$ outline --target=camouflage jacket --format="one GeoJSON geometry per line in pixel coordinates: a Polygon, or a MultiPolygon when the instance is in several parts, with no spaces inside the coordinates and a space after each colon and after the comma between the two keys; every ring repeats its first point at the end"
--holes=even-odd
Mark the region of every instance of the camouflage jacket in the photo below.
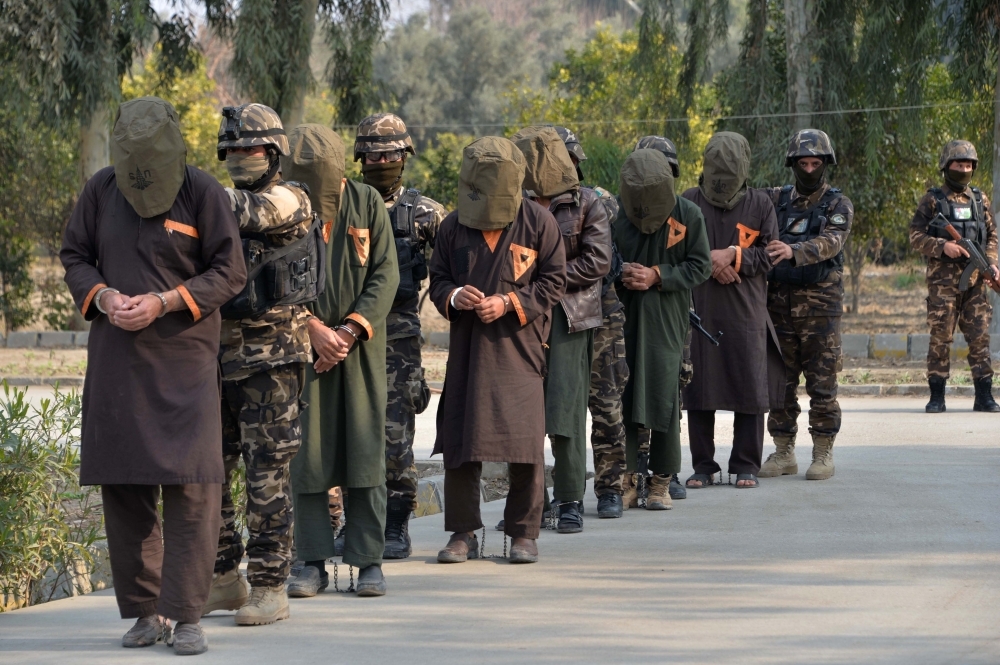
{"type": "MultiPolygon", "coordinates": [[[[967,263],[966,261],[950,261],[942,259],[945,240],[927,234],[929,224],[937,214],[937,203],[932,193],[927,192],[921,199],[910,223],[909,239],[912,248],[926,257],[927,263],[926,279],[928,284],[950,284],[957,285],[967,263]]],[[[982,194],[987,236],[983,249],[988,259],[995,264],[998,259],[998,241],[996,227],[989,200],[986,195],[982,194]]],[[[972,202],[972,194],[968,186],[964,192],[956,193],[946,185],[941,185],[947,200],[966,204],[972,202]]]]}
{"type": "MultiPolygon", "coordinates": [[[[778,312],[789,312],[792,317],[798,318],[814,316],[840,316],[843,312],[843,268],[838,266],[821,282],[805,286],[795,286],[771,280],[768,286],[768,308],[778,312]]],[[[812,265],[835,257],[843,250],[852,226],[854,211],[853,205],[849,198],[841,194],[833,198],[827,210],[828,223],[820,235],[813,239],[793,246],[792,264],[796,266],[812,265]],[[836,218],[839,223],[832,223],[836,218]]],[[[793,188],[790,197],[791,210],[805,210],[815,205],[831,187],[825,182],[817,191],[808,196],[802,196],[793,188]]],[[[776,209],[781,195],[781,188],[768,188],[768,192],[776,209]]]]}
{"type": "MultiPolygon", "coordinates": [[[[394,302],[386,321],[387,331],[387,340],[391,340],[420,335],[419,306],[419,296],[406,300],[394,302]]],[[[441,204],[421,194],[416,201],[415,223],[419,239],[425,243],[425,254],[429,264],[430,255],[439,227],[447,212],[441,204]]],[[[385,200],[386,209],[391,210],[406,190],[406,186],[402,186],[385,200]]]]}
{"type": "MultiPolygon", "coordinates": [[[[311,350],[306,323],[310,315],[304,305],[283,305],[275,307],[260,315],[239,320],[223,320],[219,356],[223,379],[229,381],[242,380],[258,372],[293,362],[308,362],[311,358],[311,350]]],[[[287,245],[307,234],[312,222],[311,203],[306,193],[300,186],[277,179],[259,192],[227,188],[232,208],[238,221],[241,232],[267,234],[273,244],[279,246],[287,245]]]]}

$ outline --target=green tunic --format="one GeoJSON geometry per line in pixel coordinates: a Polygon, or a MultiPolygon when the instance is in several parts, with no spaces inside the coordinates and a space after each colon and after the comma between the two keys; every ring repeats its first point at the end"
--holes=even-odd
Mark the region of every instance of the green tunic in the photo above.
{"type": "Polygon", "coordinates": [[[325,290],[313,307],[314,314],[325,324],[332,327],[351,319],[367,330],[344,360],[329,371],[317,375],[310,364],[302,398],[308,405],[302,417],[303,443],[291,466],[293,490],[298,494],[323,492],[334,486],[353,487],[374,487],[385,483],[384,434],[387,394],[386,371],[386,317],[392,305],[399,279],[396,255],[391,225],[382,199],[373,188],[348,179],[328,242],[325,290]]]}
{"type": "Polygon", "coordinates": [[[626,356],[631,376],[623,396],[623,416],[626,424],[669,433],[678,423],[674,413],[680,409],[678,380],[685,341],[689,330],[689,309],[692,290],[711,276],[710,250],[703,216],[697,205],[679,197],[667,223],[651,234],[643,234],[621,213],[614,226],[614,239],[625,261],[639,263],[647,267],[658,267],[662,282],[659,288],[646,291],[627,290],[620,282],[617,289],[625,309],[625,330],[626,356]]]}

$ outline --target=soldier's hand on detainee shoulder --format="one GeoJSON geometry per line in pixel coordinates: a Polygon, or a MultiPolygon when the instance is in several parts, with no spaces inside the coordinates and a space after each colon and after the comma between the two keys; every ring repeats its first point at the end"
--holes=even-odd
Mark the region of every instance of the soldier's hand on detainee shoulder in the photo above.
{"type": "Polygon", "coordinates": [[[949,240],[945,242],[943,249],[943,253],[950,258],[955,259],[962,257],[968,258],[970,256],[968,252],[956,242],[949,240]]]}
{"type": "Polygon", "coordinates": [[[791,246],[779,240],[775,239],[768,243],[766,249],[773,266],[784,260],[791,260],[793,256],[793,252],[791,246]]]}
{"type": "Polygon", "coordinates": [[[483,300],[484,294],[476,288],[470,285],[464,285],[455,295],[454,300],[456,309],[461,310],[471,310],[483,300]]]}
{"type": "Polygon", "coordinates": [[[725,285],[736,283],[741,283],[741,279],[739,275],[732,266],[726,266],[716,274],[712,275],[720,284],[725,285]]]}

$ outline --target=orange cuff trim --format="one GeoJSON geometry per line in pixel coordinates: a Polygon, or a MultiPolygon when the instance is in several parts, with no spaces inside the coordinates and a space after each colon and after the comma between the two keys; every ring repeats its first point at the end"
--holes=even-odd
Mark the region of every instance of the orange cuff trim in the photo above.
{"type": "Polygon", "coordinates": [[[198,306],[188,290],[185,286],[179,285],[176,289],[181,296],[189,310],[190,310],[195,322],[202,318],[202,314],[198,306]]]}
{"type": "Polygon", "coordinates": [[[168,219],[164,221],[164,227],[169,233],[175,231],[196,239],[200,237],[199,233],[196,227],[168,219]]]}
{"type": "Polygon", "coordinates": [[[354,321],[356,323],[362,326],[366,333],[369,340],[373,338],[374,334],[374,330],[366,318],[357,312],[354,312],[346,316],[346,320],[354,321]]]}
{"type": "Polygon", "coordinates": [[[523,328],[527,323],[527,319],[520,301],[516,293],[512,291],[507,294],[511,301],[517,314],[520,323],[523,328]]]}
{"type": "Polygon", "coordinates": [[[81,308],[81,314],[85,316],[94,297],[99,290],[103,288],[107,287],[107,285],[103,283],[98,283],[97,285],[93,286],[87,295],[85,299],[81,308]]]}
{"type": "Polygon", "coordinates": [[[734,267],[736,272],[738,273],[740,269],[742,261],[742,249],[739,245],[735,247],[736,255],[734,267]]]}
{"type": "Polygon", "coordinates": [[[658,288],[662,286],[662,275],[660,269],[658,265],[653,265],[652,268],[660,279],[660,284],[656,285],[657,287],[658,288]]]}

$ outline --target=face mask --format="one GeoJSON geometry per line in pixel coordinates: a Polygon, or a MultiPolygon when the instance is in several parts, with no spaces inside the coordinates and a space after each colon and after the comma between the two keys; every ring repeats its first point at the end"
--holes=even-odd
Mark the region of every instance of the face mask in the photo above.
{"type": "Polygon", "coordinates": [[[341,198],[341,189],[345,168],[345,149],[341,137],[330,128],[323,125],[309,123],[298,126],[289,131],[288,136],[290,155],[281,157],[281,171],[284,179],[303,183],[307,185],[312,206],[324,222],[331,222],[336,218],[341,198]]]}
{"type": "Polygon", "coordinates": [[[945,180],[947,185],[956,192],[960,192],[964,191],[971,181],[973,175],[973,171],[965,172],[949,169],[945,171],[945,180]]]}
{"type": "Polygon", "coordinates": [[[390,194],[399,184],[404,167],[404,159],[396,162],[388,162],[366,163],[362,165],[363,180],[365,184],[372,186],[383,196],[390,194]]]}
{"type": "Polygon", "coordinates": [[[673,174],[669,163],[660,151],[649,149],[641,149],[633,152],[623,164],[620,175],[620,189],[622,206],[629,221],[644,234],[656,233],[665,223],[676,205],[673,174]]]}
{"type": "Polygon", "coordinates": [[[511,136],[511,140],[522,152],[526,161],[526,167],[523,188],[532,192],[535,196],[550,198],[571,190],[579,186],[577,170],[564,143],[553,127],[528,127],[511,136]]]}
{"type": "Polygon", "coordinates": [[[510,140],[501,137],[487,136],[476,140],[463,150],[463,159],[459,175],[457,198],[458,222],[467,227],[479,230],[501,230],[514,221],[522,203],[522,188],[525,171],[525,160],[523,154],[510,140]]]}
{"type": "Polygon", "coordinates": [[[714,206],[731,211],[742,199],[746,192],[746,182],[749,174],[750,158],[749,142],[741,135],[733,132],[719,132],[710,139],[705,151],[703,171],[699,179],[699,187],[704,197],[714,206]]]}
{"type": "Polygon", "coordinates": [[[242,189],[249,188],[269,172],[271,168],[271,161],[268,155],[250,155],[239,152],[231,152],[226,155],[226,167],[235,186],[242,189]]]}
{"type": "Polygon", "coordinates": [[[140,217],[151,218],[169,211],[184,181],[185,175],[186,148],[180,131],[176,113],[170,104],[159,98],[146,97],[123,103],[119,109],[112,136],[111,155],[115,165],[116,183],[122,194],[140,217]]]}
{"type": "Polygon", "coordinates": [[[809,173],[805,171],[799,166],[798,162],[794,162],[791,168],[795,177],[797,190],[802,193],[807,194],[814,192],[822,185],[825,172],[825,162],[823,165],[809,173]]]}

